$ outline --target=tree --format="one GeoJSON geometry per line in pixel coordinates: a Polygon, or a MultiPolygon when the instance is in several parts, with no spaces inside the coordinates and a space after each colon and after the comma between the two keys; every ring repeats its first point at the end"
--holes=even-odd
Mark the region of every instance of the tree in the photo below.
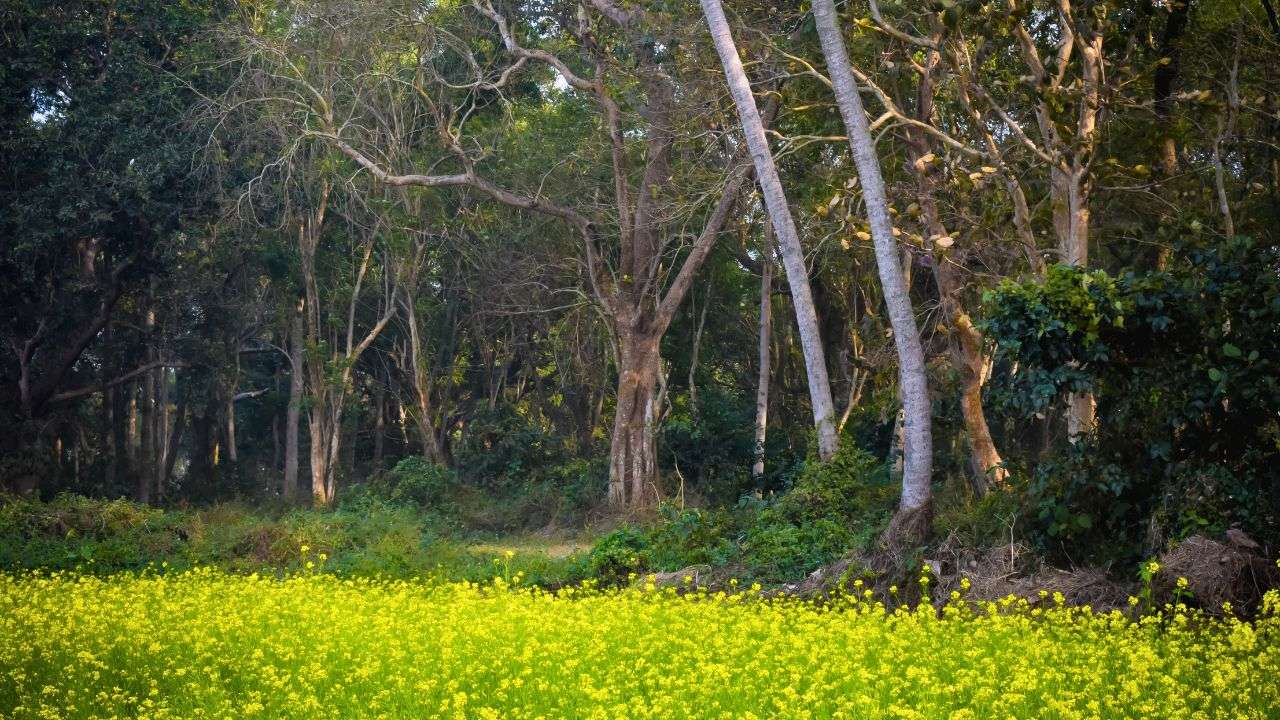
{"type": "MultiPolygon", "coordinates": [[[[744,133],[756,170],[756,175],[777,239],[790,287],[804,354],[820,460],[829,460],[838,448],[834,411],[822,340],[810,287],[803,249],[778,175],[752,91],[719,0],[702,0],[702,7],[717,51],[721,59],[728,84],[740,117],[744,133]]],[[[762,256],[762,263],[769,260],[762,256]]]]}
{"type": "MultiPolygon", "coordinates": [[[[604,41],[589,24],[571,31],[594,74],[578,71],[554,52],[525,46],[510,23],[488,2],[477,0],[469,8],[488,20],[513,62],[497,71],[483,69],[473,50],[442,35],[442,43],[452,51],[436,59],[440,67],[423,64],[401,68],[402,77],[380,72],[361,73],[356,68],[381,61],[376,53],[343,60],[286,44],[252,30],[240,36],[247,49],[243,62],[250,67],[261,65],[260,82],[241,90],[267,89],[266,101],[285,95],[295,100],[285,107],[297,137],[316,140],[338,151],[379,184],[392,187],[451,188],[468,191],[504,206],[556,218],[580,237],[586,283],[615,337],[618,380],[611,448],[609,498],[614,507],[651,503],[656,482],[656,399],[661,370],[660,341],[749,179],[749,167],[721,150],[710,195],[718,198],[707,213],[674,197],[672,151],[681,136],[676,122],[687,109],[678,105],[676,82],[662,64],[667,61],[648,38],[658,23],[643,12],[630,12],[603,0],[591,4],[637,63],[625,66],[610,60],[604,41]],[[572,205],[542,192],[511,190],[488,179],[481,156],[465,146],[464,124],[471,118],[473,103],[489,102],[532,66],[551,72],[597,107],[612,178],[612,218],[572,205]],[[415,160],[425,150],[458,167],[458,173],[400,174],[387,169],[387,160],[415,160]],[[677,260],[670,227],[701,215],[702,229],[677,260]],[[642,92],[633,112],[625,112],[609,74],[619,73],[618,86],[634,81],[642,92]],[[625,139],[629,123],[635,123],[642,141],[644,161],[636,174],[625,139]],[[391,101],[395,112],[367,114],[367,108],[391,101]],[[618,246],[606,250],[604,228],[612,228],[618,246]],[[363,124],[339,119],[339,112],[365,115],[363,124]],[[311,53],[311,63],[293,62],[291,53],[311,53]],[[419,147],[423,134],[439,141],[434,148],[419,147]],[[451,78],[463,67],[464,78],[451,78]]],[[[396,22],[387,9],[316,7],[317,16],[332,11],[341,17],[316,21],[321,43],[425,51],[417,45],[421,36],[378,23],[396,22]]],[[[433,33],[426,17],[416,29],[433,33]]],[[[458,20],[442,8],[442,21],[458,20]]]]}
{"type": "Polygon", "coordinates": [[[904,281],[888,203],[872,136],[837,20],[833,0],[814,0],[813,11],[832,85],[861,182],[876,253],[877,266],[886,305],[893,329],[899,364],[899,383],[904,415],[904,454],[903,489],[897,525],[905,537],[922,534],[928,526],[917,517],[927,514],[931,497],[932,455],[931,411],[923,353],[908,290],[904,281]]]}

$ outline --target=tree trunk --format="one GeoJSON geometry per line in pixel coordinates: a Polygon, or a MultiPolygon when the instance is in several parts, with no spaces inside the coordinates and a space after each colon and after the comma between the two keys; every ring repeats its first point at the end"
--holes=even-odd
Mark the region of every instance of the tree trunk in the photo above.
{"type": "Polygon", "coordinates": [[[299,427],[304,381],[304,363],[305,343],[303,335],[303,322],[302,309],[300,306],[291,318],[289,340],[290,384],[285,427],[285,453],[283,487],[283,496],[290,501],[296,499],[298,494],[298,447],[299,427]]]}
{"type": "Polygon", "coordinates": [[[225,431],[228,460],[232,463],[238,463],[238,448],[236,440],[236,413],[234,396],[237,389],[233,386],[228,389],[228,395],[225,405],[225,431]]]}
{"type": "Polygon", "coordinates": [[[318,508],[329,508],[336,497],[336,478],[340,459],[341,421],[343,410],[343,397],[338,392],[326,389],[313,394],[312,401],[314,405],[310,413],[309,423],[312,490],[313,505],[318,508]]]}
{"type": "Polygon", "coordinates": [[[383,469],[385,440],[386,396],[385,385],[379,377],[374,393],[374,409],[375,415],[374,428],[373,474],[379,473],[383,469]]]}
{"type": "Polygon", "coordinates": [[[688,388],[690,412],[696,422],[698,416],[698,409],[696,391],[696,372],[699,360],[701,340],[703,336],[708,309],[711,303],[710,286],[704,300],[704,304],[700,314],[694,337],[687,380],[688,388]]]}
{"type": "Polygon", "coordinates": [[[163,500],[169,481],[172,476],[173,469],[177,455],[177,449],[182,439],[186,426],[186,405],[184,399],[180,398],[176,406],[171,430],[169,434],[168,445],[170,449],[166,457],[164,464],[157,481],[156,496],[158,500],[163,500]]]}
{"type": "Polygon", "coordinates": [[[1008,471],[1003,466],[1003,460],[995,445],[988,426],[982,402],[982,389],[986,378],[988,360],[982,350],[982,336],[973,325],[968,315],[961,312],[952,318],[952,336],[951,350],[954,366],[959,372],[961,383],[960,406],[969,446],[971,471],[973,476],[975,489],[980,495],[985,493],[990,485],[1002,485],[1008,477],[1008,471]]]}
{"type": "MultiPolygon", "coordinates": [[[[970,463],[975,490],[980,494],[985,494],[989,482],[1002,485],[1008,474],[990,433],[982,403],[982,390],[987,374],[987,358],[983,350],[983,339],[961,303],[962,284],[957,268],[946,248],[935,248],[933,256],[933,275],[943,315],[950,331],[949,341],[952,364],[959,377],[961,386],[960,406],[970,452],[970,463]]],[[[947,236],[932,190],[933,179],[918,173],[918,195],[923,223],[931,238],[947,236]]],[[[923,148],[916,147],[917,157],[923,148]]]]}
{"type": "Polygon", "coordinates": [[[903,488],[896,530],[902,540],[913,540],[927,532],[927,516],[931,495],[932,454],[931,411],[923,353],[908,290],[903,277],[883,182],[873,140],[838,24],[833,0],[814,0],[813,7],[817,28],[840,113],[844,122],[861,184],[874,242],[878,270],[899,360],[900,385],[905,425],[903,488]]]}
{"type": "Polygon", "coordinates": [[[798,235],[765,133],[763,124],[747,77],[719,0],[702,0],[701,4],[715,45],[724,67],[727,82],[737,108],[756,171],[756,176],[778,240],[791,291],[804,353],[820,459],[826,461],[834,455],[838,447],[833,403],[823,347],[803,253],[798,235]]]}
{"type": "Polygon", "coordinates": [[[410,291],[406,289],[402,302],[409,330],[410,352],[415,405],[414,418],[423,454],[434,462],[442,464],[444,459],[437,438],[433,420],[433,412],[431,398],[431,379],[417,321],[414,300],[410,291]]]}
{"type": "Polygon", "coordinates": [[[657,389],[660,361],[657,338],[647,336],[629,326],[619,330],[619,373],[615,419],[610,450],[610,467],[607,502],[613,508],[644,505],[648,493],[656,493],[657,469],[656,435],[657,389]]]}
{"type": "Polygon", "coordinates": [[[140,383],[132,383],[125,388],[128,397],[126,421],[126,456],[131,466],[137,466],[141,442],[140,437],[138,397],[140,387],[140,383]]]}
{"type": "Polygon", "coordinates": [[[171,434],[173,420],[170,408],[170,369],[163,367],[157,368],[158,406],[156,415],[157,423],[157,444],[158,452],[154,468],[150,476],[152,498],[157,502],[162,499],[164,486],[167,480],[167,468],[171,466],[169,459],[176,451],[171,434]]]}
{"type": "Polygon", "coordinates": [[[767,437],[767,422],[770,381],[772,321],[772,284],[773,252],[771,237],[766,225],[765,236],[761,253],[761,287],[760,294],[758,363],[759,367],[756,400],[754,462],[752,470],[752,476],[759,486],[765,472],[765,444],[767,437]]]}

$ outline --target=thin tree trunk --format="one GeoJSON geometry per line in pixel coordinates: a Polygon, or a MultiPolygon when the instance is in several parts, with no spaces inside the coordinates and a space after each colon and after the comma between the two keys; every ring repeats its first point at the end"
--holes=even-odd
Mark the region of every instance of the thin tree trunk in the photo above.
{"type": "Polygon", "coordinates": [[[385,435],[386,400],[385,385],[379,377],[374,393],[374,410],[375,414],[374,429],[373,473],[379,473],[383,466],[385,435]]]}
{"type": "Polygon", "coordinates": [[[230,463],[238,463],[238,447],[236,439],[236,413],[234,396],[237,389],[233,386],[228,389],[228,396],[225,405],[225,431],[227,451],[227,456],[230,463]]]}
{"type": "Polygon", "coordinates": [[[180,397],[174,412],[174,419],[168,442],[170,448],[158,480],[156,495],[158,500],[162,500],[172,474],[177,455],[177,449],[181,441],[186,428],[187,418],[186,406],[184,400],[180,397]]]}
{"type": "MultiPolygon", "coordinates": [[[[850,389],[845,408],[837,426],[838,432],[842,433],[854,409],[860,402],[869,372],[859,368],[855,363],[850,378],[850,389]]],[[[862,343],[856,325],[850,334],[851,348],[854,354],[853,359],[858,360],[862,358],[862,343]]]]}
{"type": "MultiPolygon", "coordinates": [[[[236,434],[236,416],[235,399],[240,379],[240,364],[238,352],[235,357],[232,377],[226,387],[225,412],[224,416],[225,428],[225,440],[228,461],[234,464],[238,462],[238,447],[236,434]]],[[[240,341],[236,338],[237,347],[240,341]]]]}
{"type": "Polygon", "coordinates": [[[296,499],[298,494],[298,476],[299,450],[298,446],[299,426],[304,385],[304,356],[303,315],[300,306],[294,313],[290,323],[289,342],[290,384],[285,427],[285,453],[283,487],[283,494],[286,499],[291,501],[296,499]]]}
{"type": "Polygon", "coordinates": [[[692,349],[687,381],[689,394],[689,401],[692,417],[697,418],[698,414],[696,391],[696,371],[699,359],[701,341],[703,336],[707,314],[711,299],[709,286],[704,302],[696,329],[692,349]]]}
{"type": "MultiPolygon", "coordinates": [[[[441,448],[437,441],[431,397],[431,382],[427,357],[424,351],[416,316],[415,303],[410,290],[406,289],[401,302],[405,312],[405,320],[409,330],[410,353],[415,405],[415,422],[424,455],[434,462],[443,463],[441,448]]],[[[491,397],[491,407],[496,397],[491,397]]]]}
{"type": "Polygon", "coordinates": [[[141,442],[140,437],[138,398],[140,383],[131,383],[125,390],[128,397],[126,423],[126,455],[131,466],[137,466],[141,442]]]}
{"type": "Polygon", "coordinates": [[[1223,220],[1223,234],[1229,238],[1235,236],[1235,226],[1226,186],[1222,147],[1235,132],[1236,112],[1239,106],[1238,74],[1239,68],[1239,45],[1238,40],[1232,66],[1229,73],[1226,90],[1227,98],[1227,105],[1224,116],[1218,118],[1218,131],[1213,144],[1214,186],[1219,210],[1223,220]]]}
{"type": "Polygon", "coordinates": [[[727,82],[737,108],[765,203],[777,236],[790,287],[804,354],[820,460],[829,460],[839,447],[834,418],[834,406],[818,322],[802,248],[751,88],[719,0],[702,0],[701,4],[715,45],[724,67],[727,82]]]}
{"type": "Polygon", "coordinates": [[[927,532],[927,513],[931,498],[932,453],[931,410],[923,352],[908,290],[899,261],[883,180],[868,123],[838,24],[833,0],[814,0],[813,7],[817,28],[840,113],[844,122],[861,184],[874,242],[879,275],[899,359],[900,385],[904,416],[904,456],[903,488],[896,532],[904,539],[913,539],[927,532]]]}
{"type": "Polygon", "coordinates": [[[767,437],[768,405],[770,386],[772,319],[772,271],[774,263],[771,233],[766,225],[761,253],[761,275],[758,359],[759,367],[756,400],[754,462],[752,470],[752,476],[758,485],[765,473],[765,444],[767,437]]]}

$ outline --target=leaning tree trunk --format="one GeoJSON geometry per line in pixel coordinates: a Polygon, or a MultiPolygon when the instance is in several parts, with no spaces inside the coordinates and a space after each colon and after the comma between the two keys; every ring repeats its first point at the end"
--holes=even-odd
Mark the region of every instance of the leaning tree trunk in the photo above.
{"type": "MultiPolygon", "coordinates": [[[[960,408],[970,452],[970,462],[975,491],[984,495],[990,483],[1003,484],[1008,475],[989,429],[982,403],[982,390],[987,374],[988,358],[983,348],[984,339],[965,310],[960,297],[963,287],[958,268],[947,248],[935,245],[932,265],[935,284],[939,297],[942,314],[950,330],[950,355],[961,384],[960,408]]],[[[949,236],[942,221],[934,192],[935,180],[926,168],[917,169],[917,192],[923,224],[932,241],[949,236]]],[[[913,147],[913,166],[923,167],[918,161],[928,148],[918,145],[913,147]]]]}
{"type": "Polygon", "coordinates": [[[611,438],[609,480],[607,502],[612,507],[641,506],[648,492],[656,492],[657,468],[656,435],[657,389],[660,366],[658,339],[633,328],[623,327],[618,334],[619,344],[617,400],[613,433],[611,438]]]}
{"type": "Polygon", "coordinates": [[[891,529],[891,541],[912,541],[926,534],[931,491],[932,455],[931,412],[923,352],[907,286],[904,281],[883,181],[868,123],[838,24],[833,0],[813,0],[813,11],[829,74],[860,179],[874,243],[878,270],[899,360],[900,384],[905,422],[903,488],[899,512],[891,529]]]}
{"type": "Polygon", "coordinates": [[[834,417],[834,406],[818,322],[808,278],[808,273],[798,235],[765,133],[763,124],[747,77],[719,0],[702,0],[702,7],[715,45],[725,71],[727,83],[736,105],[755,168],[758,182],[777,237],[792,294],[804,354],[820,459],[826,461],[834,455],[838,446],[834,417]]]}

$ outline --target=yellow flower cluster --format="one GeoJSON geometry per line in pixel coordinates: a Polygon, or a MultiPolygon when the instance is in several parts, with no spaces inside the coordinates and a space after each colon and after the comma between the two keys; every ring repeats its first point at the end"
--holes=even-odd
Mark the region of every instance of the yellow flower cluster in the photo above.
{"type": "Polygon", "coordinates": [[[938,616],[931,609],[890,611],[858,594],[827,605],[695,591],[678,595],[649,583],[621,592],[531,590],[503,580],[487,586],[356,579],[309,573],[283,580],[202,570],[170,575],[0,575],[0,718],[630,718],[1280,718],[1280,600],[1272,593],[1263,616],[1254,622],[1209,619],[1178,611],[1141,619],[1010,599],[976,607],[955,601],[938,616]]]}

